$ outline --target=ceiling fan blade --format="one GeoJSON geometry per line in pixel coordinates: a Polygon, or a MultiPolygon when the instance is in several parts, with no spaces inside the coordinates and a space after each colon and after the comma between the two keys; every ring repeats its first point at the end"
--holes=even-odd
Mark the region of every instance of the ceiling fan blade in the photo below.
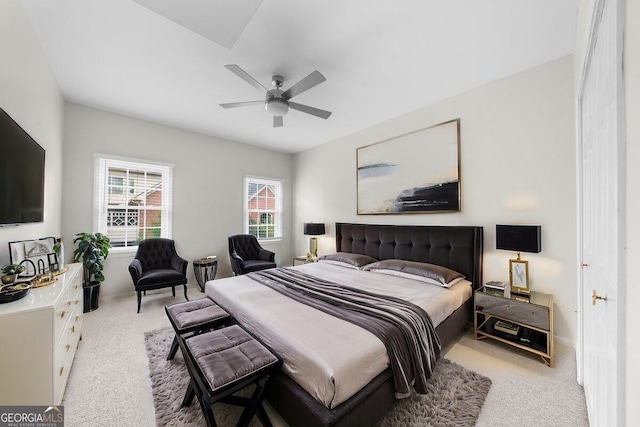
{"type": "Polygon", "coordinates": [[[282,127],[283,125],[283,117],[281,116],[273,116],[273,127],[282,127]]]}
{"type": "Polygon", "coordinates": [[[290,99],[311,88],[327,80],[320,72],[316,70],[295,84],[281,95],[286,99],[290,99]]]}
{"type": "Polygon", "coordinates": [[[219,104],[221,107],[226,108],[233,108],[259,104],[264,104],[265,100],[260,100],[258,101],[251,101],[241,102],[229,103],[219,104]]]}
{"type": "Polygon", "coordinates": [[[332,112],[320,109],[297,103],[289,101],[289,107],[296,110],[309,114],[325,119],[327,119],[331,116],[332,112]]]}
{"type": "Polygon", "coordinates": [[[267,92],[269,91],[261,84],[236,64],[228,64],[230,65],[225,65],[225,67],[244,80],[250,84],[258,89],[267,92]]]}

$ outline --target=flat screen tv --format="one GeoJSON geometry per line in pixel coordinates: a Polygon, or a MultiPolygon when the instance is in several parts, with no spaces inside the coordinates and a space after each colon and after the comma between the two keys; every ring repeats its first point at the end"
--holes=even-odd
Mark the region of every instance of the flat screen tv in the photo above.
{"type": "Polygon", "coordinates": [[[0,107],[0,225],[31,223],[43,221],[44,201],[45,150],[0,107]]]}

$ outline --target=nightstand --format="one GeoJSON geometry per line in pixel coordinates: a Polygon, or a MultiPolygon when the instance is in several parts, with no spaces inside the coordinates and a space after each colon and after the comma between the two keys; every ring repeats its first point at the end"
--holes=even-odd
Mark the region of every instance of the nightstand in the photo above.
{"type": "Polygon", "coordinates": [[[295,266],[296,264],[296,262],[301,262],[299,263],[304,264],[316,262],[317,261],[313,259],[309,260],[306,256],[297,256],[293,258],[292,265],[295,266]]]}
{"type": "Polygon", "coordinates": [[[215,279],[216,274],[217,270],[217,261],[216,257],[212,256],[210,257],[198,259],[193,261],[194,275],[195,273],[196,280],[202,292],[206,291],[205,290],[205,285],[207,281],[215,279]]]}
{"type": "Polygon", "coordinates": [[[500,292],[492,291],[483,287],[474,292],[474,331],[476,339],[490,338],[538,355],[541,357],[543,363],[553,368],[553,352],[554,348],[553,325],[553,295],[532,291],[528,297],[517,295],[506,297],[500,292]]]}

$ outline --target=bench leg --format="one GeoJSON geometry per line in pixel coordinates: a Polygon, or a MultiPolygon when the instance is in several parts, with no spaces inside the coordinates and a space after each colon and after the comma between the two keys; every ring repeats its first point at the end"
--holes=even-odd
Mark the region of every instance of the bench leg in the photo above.
{"type": "Polygon", "coordinates": [[[186,300],[188,301],[189,299],[187,295],[187,285],[185,284],[183,285],[184,289],[184,295],[186,300]]]}
{"type": "Polygon", "coordinates": [[[209,427],[217,427],[217,426],[213,412],[211,408],[212,404],[208,397],[206,393],[204,393],[199,400],[204,417],[206,422],[209,427]]]}
{"type": "Polygon", "coordinates": [[[175,296],[175,286],[172,286],[172,294],[174,298],[175,296]]]}
{"type": "MultiPolygon", "coordinates": [[[[248,426],[250,421],[262,405],[262,401],[266,390],[265,386],[270,376],[263,378],[257,382],[256,387],[251,397],[251,403],[245,407],[239,420],[237,426],[240,427],[244,427],[248,426]]],[[[265,427],[271,427],[270,425],[265,427]]]]}
{"type": "Polygon", "coordinates": [[[186,407],[190,406],[191,403],[196,393],[195,394],[195,389],[193,380],[192,379],[189,383],[188,387],[180,407],[186,407]]]}
{"type": "Polygon", "coordinates": [[[264,427],[273,427],[273,426],[262,404],[261,403],[258,407],[257,413],[256,414],[259,419],[262,423],[264,427]]]}
{"type": "Polygon", "coordinates": [[[175,335],[173,340],[169,354],[167,358],[167,360],[172,360],[175,356],[177,352],[178,348],[178,339],[177,335],[175,335]]]}

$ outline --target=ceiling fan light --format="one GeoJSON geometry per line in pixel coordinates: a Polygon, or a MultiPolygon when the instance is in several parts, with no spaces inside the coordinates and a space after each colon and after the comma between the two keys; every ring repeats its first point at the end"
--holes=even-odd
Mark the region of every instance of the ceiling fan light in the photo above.
{"type": "Polygon", "coordinates": [[[265,105],[265,109],[271,114],[277,116],[283,116],[287,114],[289,107],[288,103],[284,100],[276,98],[266,100],[265,105]]]}

